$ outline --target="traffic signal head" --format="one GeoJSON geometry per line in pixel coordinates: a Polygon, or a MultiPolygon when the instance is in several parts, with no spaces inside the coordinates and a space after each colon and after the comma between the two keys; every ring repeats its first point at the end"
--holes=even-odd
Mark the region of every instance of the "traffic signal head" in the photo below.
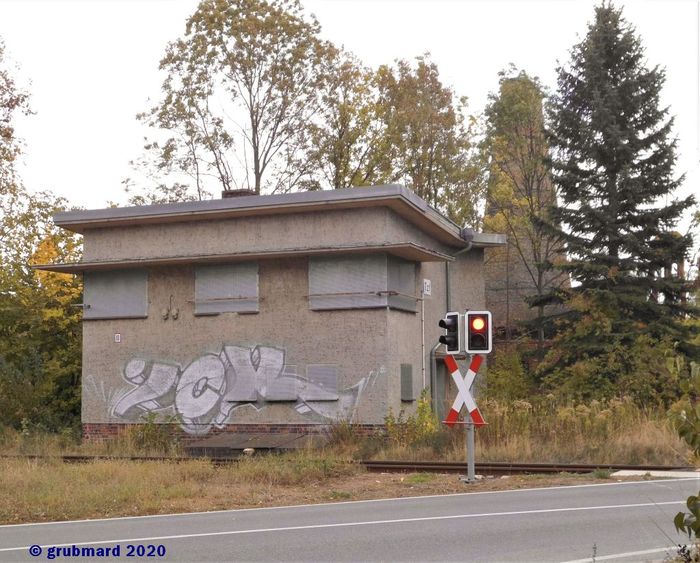
{"type": "Polygon", "coordinates": [[[492,352],[492,322],[491,313],[487,311],[469,311],[465,314],[466,332],[466,343],[465,348],[467,353],[472,354],[483,354],[492,352]]]}
{"type": "Polygon", "coordinates": [[[461,347],[461,335],[460,316],[458,312],[450,312],[446,314],[445,318],[439,321],[439,326],[445,330],[445,334],[439,337],[439,341],[446,346],[446,352],[449,354],[459,354],[461,347]]]}

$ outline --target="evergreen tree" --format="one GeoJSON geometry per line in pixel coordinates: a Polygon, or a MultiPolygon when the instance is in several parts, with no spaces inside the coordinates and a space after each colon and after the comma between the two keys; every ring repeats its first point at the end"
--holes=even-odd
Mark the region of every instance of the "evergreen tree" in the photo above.
{"type": "MultiPolygon", "coordinates": [[[[573,47],[569,66],[558,68],[558,89],[549,108],[553,179],[558,193],[558,205],[553,207],[549,227],[558,233],[567,248],[568,260],[562,267],[575,283],[566,297],[571,309],[558,343],[543,369],[561,369],[591,357],[599,360],[613,350],[627,351],[638,335],[648,336],[654,342],[664,339],[689,353],[691,346],[684,318],[697,312],[684,303],[689,284],[679,275],[672,275],[671,265],[684,260],[692,243],[691,235],[680,235],[673,230],[683,212],[694,204],[693,196],[678,200],[670,196],[683,180],[674,176],[676,140],[671,137],[673,119],[668,116],[668,108],[660,107],[660,94],[665,78],[663,69],[646,67],[644,48],[633,27],[622,16],[622,11],[605,2],[595,8],[595,18],[582,42],[573,47]]],[[[598,365],[606,370],[606,362],[598,365]]]]}

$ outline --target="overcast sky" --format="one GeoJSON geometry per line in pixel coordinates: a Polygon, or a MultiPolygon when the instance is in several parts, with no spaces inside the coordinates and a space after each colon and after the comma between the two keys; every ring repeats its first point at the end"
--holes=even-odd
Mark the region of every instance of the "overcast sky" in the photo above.
{"type": "MultiPolygon", "coordinates": [[[[104,207],[108,200],[123,204],[126,200],[120,181],[132,174],[128,162],[142,154],[144,130],[134,116],[150,106],[149,99],[158,99],[162,77],[157,68],[167,43],[183,34],[186,17],[196,9],[197,0],[0,0],[0,33],[12,62],[20,66],[19,77],[31,94],[31,105],[36,114],[19,122],[18,132],[27,145],[20,171],[25,184],[31,190],[49,189],[69,200],[71,204],[87,208],[104,207]]],[[[557,61],[567,62],[569,49],[585,35],[587,23],[592,20],[594,2],[587,0],[449,0],[304,0],[303,5],[320,20],[324,37],[354,52],[370,67],[430,51],[445,84],[450,84],[459,95],[469,96],[471,113],[482,112],[488,93],[497,89],[498,71],[513,63],[541,79],[550,89],[555,87],[557,61]]],[[[623,3],[625,17],[634,24],[645,45],[649,64],[666,67],[667,79],[661,100],[676,117],[675,132],[679,139],[678,173],[687,173],[682,193],[699,192],[700,164],[699,0],[628,0],[623,3]]]]}

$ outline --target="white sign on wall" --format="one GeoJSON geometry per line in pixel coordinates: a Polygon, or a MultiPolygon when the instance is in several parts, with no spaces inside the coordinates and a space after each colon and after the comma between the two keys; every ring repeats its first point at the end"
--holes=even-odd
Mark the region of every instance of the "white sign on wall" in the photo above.
{"type": "Polygon", "coordinates": [[[430,297],[431,295],[431,280],[427,279],[423,279],[423,296],[426,297],[430,297]]]}

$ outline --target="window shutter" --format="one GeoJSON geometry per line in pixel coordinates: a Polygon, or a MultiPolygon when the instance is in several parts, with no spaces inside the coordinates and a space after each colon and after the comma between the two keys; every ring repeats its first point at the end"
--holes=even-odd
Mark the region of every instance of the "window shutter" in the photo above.
{"type": "Polygon", "coordinates": [[[199,315],[214,314],[229,312],[258,312],[259,308],[258,289],[258,263],[238,263],[232,264],[205,266],[200,266],[195,269],[195,314],[199,315]]]}
{"type": "Polygon", "coordinates": [[[413,387],[413,366],[410,364],[401,364],[400,367],[401,393],[401,401],[415,401],[415,395],[413,387]]]}
{"type": "Polygon", "coordinates": [[[84,277],[84,319],[135,318],[146,318],[148,311],[148,272],[144,270],[114,270],[116,271],[85,272],[84,277]]]}
{"type": "Polygon", "coordinates": [[[385,292],[387,287],[386,270],[386,255],[373,255],[368,256],[345,258],[311,258],[309,262],[309,281],[310,309],[333,309],[383,307],[387,305],[387,299],[385,294],[377,295],[377,292],[385,292]]]}

